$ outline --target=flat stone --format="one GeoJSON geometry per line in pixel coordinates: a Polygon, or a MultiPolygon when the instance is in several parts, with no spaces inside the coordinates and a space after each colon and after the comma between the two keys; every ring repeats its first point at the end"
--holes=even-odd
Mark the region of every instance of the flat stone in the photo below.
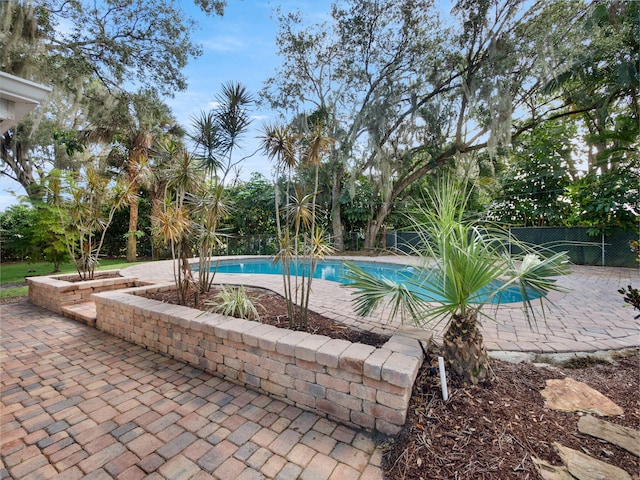
{"type": "Polygon", "coordinates": [[[575,477],[572,476],[564,465],[556,466],[548,463],[542,460],[535,457],[532,457],[533,462],[536,467],[538,472],[543,480],[575,480],[575,477]]]}
{"type": "Polygon", "coordinates": [[[632,480],[632,477],[625,471],[619,468],[596,459],[576,450],[564,446],[556,442],[553,442],[563,462],[566,465],[568,472],[579,480],[600,480],[605,479],[628,480],[632,480]]]}
{"type": "Polygon", "coordinates": [[[601,439],[618,446],[639,457],[640,457],[640,431],[608,422],[608,421],[596,418],[590,415],[581,417],[578,423],[578,430],[582,433],[601,439]]]}
{"type": "Polygon", "coordinates": [[[551,379],[546,381],[546,387],[540,392],[545,400],[545,407],[555,410],[571,412],[572,411],[582,411],[596,414],[602,416],[622,415],[625,411],[605,396],[587,385],[570,378],[563,379],[551,379]]]}

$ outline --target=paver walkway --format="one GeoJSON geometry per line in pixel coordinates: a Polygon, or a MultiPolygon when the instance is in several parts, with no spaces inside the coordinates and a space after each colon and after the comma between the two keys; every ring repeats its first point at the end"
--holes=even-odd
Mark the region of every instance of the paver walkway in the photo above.
{"type": "Polygon", "coordinates": [[[39,479],[205,480],[295,479],[320,480],[382,479],[380,450],[372,437],[213,376],[185,364],[121,340],[82,324],[24,302],[0,306],[2,316],[0,358],[1,368],[0,479],[32,480],[39,479]]]}

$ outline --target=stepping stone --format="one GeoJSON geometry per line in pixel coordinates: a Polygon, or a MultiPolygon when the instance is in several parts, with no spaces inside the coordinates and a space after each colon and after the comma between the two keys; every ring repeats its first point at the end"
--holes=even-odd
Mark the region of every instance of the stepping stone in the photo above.
{"type": "Polygon", "coordinates": [[[63,315],[79,322],[87,324],[89,326],[95,326],[97,317],[95,302],[91,301],[77,304],[66,305],[61,308],[63,315]]]}
{"type": "Polygon", "coordinates": [[[622,480],[632,480],[632,477],[625,471],[619,468],[596,459],[576,450],[564,446],[556,442],[553,443],[556,448],[569,473],[579,480],[607,480],[611,479],[622,480]]]}
{"type": "Polygon", "coordinates": [[[582,411],[596,414],[602,416],[622,415],[625,411],[605,396],[587,385],[570,378],[564,379],[551,379],[546,381],[546,387],[540,392],[545,400],[545,407],[555,410],[568,412],[577,411],[582,411]]]}
{"type": "Polygon", "coordinates": [[[574,476],[570,474],[566,467],[564,465],[556,466],[548,463],[543,460],[539,459],[535,457],[532,457],[533,462],[537,469],[540,475],[543,480],[575,480],[574,476]]]}
{"type": "Polygon", "coordinates": [[[640,431],[630,428],[614,424],[610,422],[588,415],[580,418],[578,422],[578,430],[582,433],[601,439],[618,446],[639,457],[640,457],[640,431]]]}

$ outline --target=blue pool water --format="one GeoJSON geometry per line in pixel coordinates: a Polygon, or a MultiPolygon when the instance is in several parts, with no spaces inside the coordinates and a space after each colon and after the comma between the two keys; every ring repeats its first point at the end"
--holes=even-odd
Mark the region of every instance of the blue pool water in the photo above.
{"type": "MultiPolygon", "coordinates": [[[[425,277],[424,270],[406,265],[358,260],[349,260],[368,273],[378,278],[385,278],[397,283],[401,283],[425,277]]],[[[211,268],[218,273],[245,274],[282,274],[281,263],[274,263],[270,258],[256,258],[252,259],[242,258],[244,259],[222,260],[211,268]]],[[[344,261],[333,259],[326,259],[318,262],[314,275],[315,278],[336,282],[342,284],[348,284],[345,274],[346,269],[344,261]]],[[[521,302],[522,298],[518,288],[514,287],[501,293],[500,298],[496,298],[495,302],[506,303],[521,302]]],[[[530,298],[539,298],[533,293],[530,298]]]]}

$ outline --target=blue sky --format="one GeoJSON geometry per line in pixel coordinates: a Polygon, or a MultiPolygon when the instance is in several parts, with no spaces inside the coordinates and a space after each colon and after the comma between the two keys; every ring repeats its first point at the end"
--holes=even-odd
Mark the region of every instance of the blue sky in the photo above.
{"type": "MultiPolygon", "coordinates": [[[[190,83],[186,91],[176,93],[175,98],[167,101],[180,123],[188,128],[191,116],[211,107],[211,103],[223,84],[231,81],[243,83],[256,97],[265,79],[273,74],[279,62],[275,40],[277,33],[277,22],[274,16],[274,10],[279,4],[284,11],[300,10],[309,20],[320,21],[329,16],[331,2],[323,0],[296,1],[292,0],[229,0],[223,17],[207,16],[199,12],[196,5],[184,3],[184,7],[200,24],[201,30],[193,32],[194,41],[203,47],[203,55],[190,63],[184,71],[190,83]]],[[[257,149],[259,142],[256,138],[263,123],[274,120],[275,112],[255,107],[251,111],[253,118],[253,130],[245,138],[242,151],[236,157],[251,154],[257,149]]],[[[252,172],[259,172],[270,178],[271,167],[268,161],[259,153],[243,162],[241,177],[247,179],[252,172]]]]}

